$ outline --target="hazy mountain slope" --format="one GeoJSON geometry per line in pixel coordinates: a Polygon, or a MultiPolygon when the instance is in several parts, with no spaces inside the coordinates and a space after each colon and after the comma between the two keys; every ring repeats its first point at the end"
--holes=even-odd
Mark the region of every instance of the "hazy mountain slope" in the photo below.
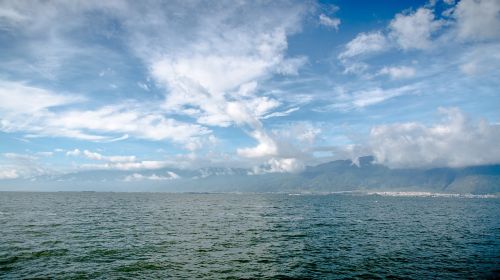
{"type": "Polygon", "coordinates": [[[248,170],[240,168],[206,168],[195,170],[187,170],[166,168],[154,170],[136,171],[100,170],[86,171],[57,175],[48,175],[25,179],[5,180],[0,182],[0,190],[80,190],[125,191],[218,192],[327,192],[361,190],[397,190],[426,191],[456,193],[468,193],[477,194],[500,193],[500,165],[492,165],[457,168],[407,169],[391,169],[385,166],[373,163],[373,156],[359,158],[359,165],[355,165],[349,160],[339,160],[309,167],[299,174],[279,173],[271,173],[254,175],[248,170]]]}

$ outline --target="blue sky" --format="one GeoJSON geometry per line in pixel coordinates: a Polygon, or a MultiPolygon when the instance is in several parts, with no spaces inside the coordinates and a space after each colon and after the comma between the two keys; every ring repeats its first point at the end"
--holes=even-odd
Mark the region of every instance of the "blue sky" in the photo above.
{"type": "Polygon", "coordinates": [[[337,159],[352,159],[369,154],[374,155],[377,162],[394,168],[407,167],[465,166],[500,162],[500,78],[500,2],[495,0],[429,1],[346,1],[4,1],[0,1],[0,149],[0,178],[5,180],[96,169],[136,171],[168,167],[193,168],[217,166],[251,168],[257,173],[301,171],[305,166],[337,159]]]}

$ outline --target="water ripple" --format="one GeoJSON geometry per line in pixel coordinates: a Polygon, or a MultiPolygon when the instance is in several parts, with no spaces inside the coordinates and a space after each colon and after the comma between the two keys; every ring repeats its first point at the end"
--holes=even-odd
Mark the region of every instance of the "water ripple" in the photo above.
{"type": "Polygon", "coordinates": [[[301,195],[293,196],[277,194],[163,194],[141,193],[0,193],[0,279],[48,278],[103,279],[256,279],[325,279],[348,278],[368,279],[479,278],[498,277],[500,272],[500,199],[423,196],[397,197],[390,195],[301,195]]]}

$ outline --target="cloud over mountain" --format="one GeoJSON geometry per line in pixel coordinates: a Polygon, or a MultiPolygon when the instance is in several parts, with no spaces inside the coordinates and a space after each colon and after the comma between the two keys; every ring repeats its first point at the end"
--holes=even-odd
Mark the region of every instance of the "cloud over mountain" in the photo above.
{"type": "Polygon", "coordinates": [[[500,162],[495,144],[498,140],[500,71],[499,1],[483,0],[395,2],[373,5],[352,0],[334,5],[318,1],[102,1],[24,1],[0,1],[0,144],[0,178],[7,180],[93,170],[112,172],[129,171],[146,176],[132,180],[150,182],[166,177],[165,173],[140,173],[161,168],[240,168],[261,174],[298,174],[309,166],[345,158],[355,160],[361,155],[374,154],[378,162],[391,167],[462,166],[500,162]],[[444,112],[445,119],[436,124],[433,116],[438,108],[444,112]]]}
{"type": "Polygon", "coordinates": [[[441,122],[433,125],[427,125],[416,122],[400,123],[377,126],[372,129],[370,135],[370,144],[377,162],[392,167],[442,167],[447,166],[458,167],[497,163],[500,162],[500,147],[496,144],[500,138],[500,125],[488,123],[484,120],[472,120],[457,108],[440,108],[439,113],[444,116],[441,122]]]}

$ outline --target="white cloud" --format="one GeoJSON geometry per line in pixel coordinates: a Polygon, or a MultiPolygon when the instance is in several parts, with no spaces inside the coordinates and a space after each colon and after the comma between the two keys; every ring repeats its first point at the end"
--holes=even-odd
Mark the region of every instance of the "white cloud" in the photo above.
{"type": "MultiPolygon", "coordinates": [[[[162,35],[165,31],[161,29],[160,39],[165,46],[152,54],[147,50],[143,60],[150,64],[151,75],[157,83],[167,89],[166,98],[163,108],[168,112],[184,115],[194,118],[198,124],[226,127],[233,125],[250,129],[249,135],[259,141],[255,147],[238,149],[236,154],[246,157],[254,158],[274,155],[277,150],[276,144],[259,120],[270,114],[282,104],[279,100],[261,94],[256,85],[275,74],[290,75],[298,75],[298,69],[307,62],[307,57],[286,57],[285,53],[288,46],[287,37],[298,30],[301,19],[308,7],[299,3],[276,3],[276,5],[255,5],[252,1],[235,6],[223,4],[215,11],[210,9],[197,11],[200,15],[200,23],[188,23],[190,29],[178,38],[168,38],[162,35]],[[181,47],[172,46],[171,42],[182,41],[181,47]],[[196,34],[187,40],[182,39],[192,33],[196,34]],[[275,17],[276,12],[284,16],[275,17]]],[[[141,45],[134,41],[133,45],[136,50],[142,51],[141,45]]],[[[168,24],[162,28],[171,29],[168,24]]]]}
{"type": "Polygon", "coordinates": [[[390,36],[395,39],[401,48],[405,50],[410,49],[426,49],[431,47],[431,37],[435,31],[437,31],[443,24],[443,22],[439,20],[435,20],[434,14],[432,10],[425,8],[419,8],[416,12],[407,14],[408,13],[403,13],[397,14],[395,18],[390,22],[389,27],[391,31],[390,36]]]}
{"type": "Polygon", "coordinates": [[[346,44],[345,49],[338,57],[340,59],[344,59],[366,54],[380,52],[387,50],[390,46],[385,36],[380,32],[373,32],[371,33],[362,33],[358,34],[355,38],[346,44]]]}
{"type": "Polygon", "coordinates": [[[157,141],[166,139],[179,144],[190,146],[194,142],[199,142],[212,131],[200,125],[181,122],[171,118],[167,118],[159,112],[154,111],[155,107],[148,104],[135,104],[129,103],[102,107],[93,110],[61,109],[56,112],[51,109],[84,100],[79,97],[59,95],[50,91],[36,87],[28,86],[22,83],[6,82],[0,82],[0,130],[7,132],[21,132],[28,133],[28,137],[54,136],[96,141],[112,142],[127,139],[129,134],[137,138],[157,141]],[[30,100],[30,105],[26,106],[26,100],[30,100]],[[121,135],[117,139],[116,134],[121,135]]]}
{"type": "Polygon", "coordinates": [[[134,156],[105,156],[101,154],[96,152],[92,152],[88,150],[83,150],[83,155],[87,158],[93,160],[108,161],[114,163],[128,162],[132,162],[136,161],[136,157],[134,156]]]}
{"type": "Polygon", "coordinates": [[[489,43],[484,43],[478,44],[468,50],[463,52],[460,57],[457,61],[459,65],[459,69],[465,74],[469,76],[489,76],[494,77],[498,76],[500,61],[500,40],[499,42],[489,43]]]}
{"type": "Polygon", "coordinates": [[[294,112],[299,110],[301,108],[297,107],[293,107],[284,111],[274,112],[264,116],[262,119],[267,119],[275,117],[282,117],[287,116],[294,112]]]}
{"type": "MultiPolygon", "coordinates": [[[[92,0],[72,3],[61,2],[6,4],[7,11],[1,15],[7,28],[34,40],[38,49],[25,50],[27,54],[43,58],[43,62],[34,66],[44,73],[57,69],[66,62],[90,54],[68,35],[87,26],[94,13],[112,18],[123,31],[121,40],[141,59],[152,81],[136,83],[142,90],[151,90],[154,82],[157,88],[165,88],[165,100],[162,107],[155,104],[135,105],[135,100],[89,109],[74,108],[54,111],[51,106],[65,105],[74,101],[64,100],[33,109],[37,113],[36,117],[28,118],[17,111],[1,120],[1,131],[27,133],[26,137],[66,137],[99,142],[117,141],[131,137],[157,141],[168,140],[192,150],[205,146],[211,136],[211,130],[205,126],[238,126],[249,130],[252,137],[258,134],[263,135],[255,138],[265,142],[247,150],[247,154],[273,154],[273,141],[266,131],[260,119],[270,115],[282,105],[282,101],[267,95],[254,86],[276,74],[287,75],[297,75],[300,68],[307,63],[307,57],[286,57],[288,36],[300,30],[303,17],[310,9],[306,3],[296,2],[219,2],[213,5],[198,5],[183,1],[141,3],[132,1],[117,1],[105,2],[92,0]],[[189,122],[179,121],[179,115],[187,118],[189,122]]],[[[103,27],[106,37],[113,39],[116,34],[98,21],[91,22],[96,31],[103,27]]],[[[100,67],[95,73],[102,78],[111,78],[114,70],[100,67]]],[[[105,50],[97,50],[89,57],[108,57],[105,50]]],[[[10,69],[29,68],[24,63],[10,69]]],[[[122,85],[114,81],[108,81],[113,84],[121,89],[122,85]]]]}
{"type": "Polygon", "coordinates": [[[18,172],[14,169],[10,169],[0,166],[0,180],[11,179],[15,179],[19,177],[19,176],[18,172]]]}
{"type": "Polygon", "coordinates": [[[87,150],[82,150],[76,149],[71,151],[67,151],[66,154],[68,156],[82,156],[88,159],[98,161],[105,162],[103,163],[94,163],[82,164],[77,167],[85,169],[110,170],[134,170],[157,169],[172,165],[176,163],[170,161],[150,160],[139,160],[134,156],[129,156],[115,155],[109,156],[87,150]]]}
{"type": "Polygon", "coordinates": [[[157,169],[162,168],[168,166],[174,166],[179,167],[179,163],[175,160],[138,160],[136,156],[111,155],[111,156],[101,154],[101,153],[84,150],[75,149],[75,150],[65,152],[67,156],[81,156],[91,160],[103,162],[104,163],[90,163],[80,164],[77,166],[78,168],[95,170],[138,170],[157,169]]]}
{"type": "MultiPolygon", "coordinates": [[[[213,126],[228,126],[232,124],[244,125],[257,119],[279,104],[276,100],[265,97],[254,96],[253,92],[247,92],[243,97],[240,90],[232,91],[252,82],[266,72],[270,62],[266,59],[259,60],[252,57],[213,57],[201,56],[197,58],[191,57],[177,63],[168,62],[164,60],[154,65],[153,70],[155,77],[167,83],[171,91],[166,100],[164,108],[172,112],[190,115],[196,117],[198,123],[213,126]],[[238,113],[233,109],[237,107],[238,113]]],[[[290,68],[286,69],[280,68],[281,72],[285,71],[292,72],[290,68]]]]}
{"type": "Polygon", "coordinates": [[[7,164],[0,164],[0,180],[3,176],[4,179],[27,178],[50,173],[50,170],[45,166],[39,162],[39,157],[38,157],[31,153],[20,154],[18,153],[3,153],[0,162],[5,161],[7,164]],[[2,160],[3,157],[5,160],[2,160]]]}
{"type": "Polygon", "coordinates": [[[401,87],[385,89],[379,88],[379,87],[367,90],[356,91],[351,93],[342,93],[336,98],[336,102],[329,106],[335,109],[346,110],[358,109],[378,104],[390,99],[400,96],[414,93],[418,92],[418,87],[414,85],[407,85],[401,87]]]}
{"type": "Polygon", "coordinates": [[[257,146],[249,148],[241,148],[237,150],[237,154],[244,157],[251,158],[259,158],[277,155],[278,151],[278,147],[274,139],[271,138],[266,132],[261,129],[257,129],[250,133],[250,134],[254,139],[258,141],[257,146]]]}
{"type": "Polygon", "coordinates": [[[82,152],[78,149],[73,149],[75,150],[71,150],[66,152],[66,156],[79,156],[81,153],[82,152]]]}
{"type": "Polygon", "coordinates": [[[240,156],[252,158],[263,158],[268,160],[263,164],[259,164],[253,167],[252,174],[273,173],[281,173],[286,172],[293,173],[302,171],[305,167],[304,163],[313,159],[313,148],[319,135],[323,132],[320,128],[309,122],[303,122],[292,123],[272,129],[270,133],[262,136],[265,139],[259,139],[259,145],[253,148],[239,149],[240,156]]]}
{"type": "Polygon", "coordinates": [[[305,166],[300,160],[293,158],[280,158],[282,159],[270,158],[267,163],[261,166],[253,167],[252,174],[258,175],[256,174],[274,173],[297,173],[304,170],[305,166]]]}
{"type": "Polygon", "coordinates": [[[103,140],[99,142],[108,143],[109,143],[121,141],[128,139],[130,136],[127,134],[125,134],[119,137],[114,138],[107,140],[103,140]]]}
{"type": "Polygon", "coordinates": [[[341,23],[341,20],[338,18],[332,17],[328,17],[328,16],[324,14],[320,14],[319,17],[319,23],[322,25],[333,28],[336,30],[338,30],[341,23]]]}
{"type": "Polygon", "coordinates": [[[363,74],[369,67],[369,65],[367,63],[355,61],[345,59],[340,61],[342,62],[344,69],[344,74],[363,74]]]}
{"type": "Polygon", "coordinates": [[[441,108],[439,112],[446,116],[440,123],[429,126],[415,122],[376,126],[370,132],[370,144],[377,162],[392,167],[437,167],[446,166],[457,167],[475,165],[500,163],[500,147],[498,143],[500,136],[500,126],[488,123],[484,120],[476,122],[468,118],[458,108],[445,109],[441,108]]]}
{"type": "Polygon", "coordinates": [[[304,56],[299,56],[301,57],[298,57],[283,59],[279,65],[277,65],[276,70],[275,68],[276,73],[284,75],[295,75],[295,76],[299,74],[299,69],[303,67],[308,61],[308,58],[304,56]]]}
{"type": "MultiPolygon", "coordinates": [[[[345,45],[344,50],[337,57],[344,68],[344,73],[356,74],[370,80],[379,75],[384,74],[388,75],[393,79],[409,78],[414,76],[416,71],[413,67],[402,66],[398,67],[384,67],[376,73],[371,75],[366,73],[372,68],[365,61],[368,54],[380,53],[390,49],[394,46],[398,46],[402,51],[414,50],[427,51],[428,55],[432,51],[448,50],[449,60],[464,60],[461,56],[471,56],[471,60],[462,62],[459,66],[461,71],[470,76],[491,71],[496,65],[488,58],[484,59],[485,53],[496,62],[495,51],[487,50],[493,47],[484,45],[494,45],[500,37],[500,29],[495,27],[500,25],[500,2],[493,0],[462,0],[456,5],[443,12],[441,18],[437,18],[435,14],[435,5],[431,3],[414,11],[406,11],[396,14],[387,26],[387,33],[381,31],[369,33],[359,33],[355,38],[345,45]],[[470,52],[477,54],[471,55],[470,52]]],[[[435,63],[434,67],[445,67],[435,63]]]]}
{"type": "MultiPolygon", "coordinates": [[[[36,116],[41,113],[55,107],[62,106],[83,101],[82,97],[67,95],[56,94],[56,93],[49,90],[31,86],[21,82],[0,81],[0,114],[8,116],[14,114],[19,115],[23,114],[36,116]],[[29,99],[29,105],[27,102],[29,99]]],[[[2,123],[7,119],[6,117],[2,118],[2,123]]]]}
{"type": "Polygon", "coordinates": [[[496,0],[461,0],[456,6],[452,13],[452,15],[456,20],[457,35],[459,39],[464,40],[478,41],[483,40],[496,39],[500,38],[500,1],[496,0]]]}
{"type": "Polygon", "coordinates": [[[371,155],[373,153],[367,145],[361,144],[349,144],[342,146],[338,146],[326,147],[326,151],[333,153],[329,160],[342,160],[349,159],[353,165],[360,166],[359,158],[363,156],[371,155]]]}
{"type": "Polygon", "coordinates": [[[143,175],[139,173],[134,173],[131,175],[129,175],[124,178],[124,181],[128,182],[141,181],[147,180],[158,181],[171,180],[180,179],[181,177],[177,174],[171,171],[167,171],[166,175],[163,176],[154,174],[147,176],[148,175],[143,175]]]}
{"type": "MultiPolygon", "coordinates": [[[[82,47],[79,40],[74,40],[67,34],[72,34],[89,20],[94,20],[88,15],[96,11],[125,11],[126,1],[102,1],[91,0],[87,1],[74,1],[70,2],[60,1],[2,1],[0,12],[0,29],[13,34],[20,38],[27,39],[30,43],[15,45],[21,55],[5,59],[2,69],[11,72],[20,73],[29,77],[34,76],[54,80],[65,71],[68,71],[67,67],[75,67],[68,62],[76,57],[83,58],[98,56],[105,58],[112,56],[112,52],[103,48],[96,48],[82,47]]],[[[98,25],[99,21],[93,21],[93,26],[98,25]]]]}
{"type": "Polygon", "coordinates": [[[344,74],[362,74],[370,67],[367,63],[360,61],[365,57],[372,54],[384,52],[390,49],[391,45],[384,34],[378,30],[378,32],[364,33],[360,33],[352,40],[345,45],[343,51],[337,57],[344,68],[344,74]]]}
{"type": "Polygon", "coordinates": [[[32,161],[37,159],[37,157],[30,155],[26,154],[8,153],[4,153],[3,156],[8,159],[15,160],[28,161],[32,161]]]}
{"type": "MultiPolygon", "coordinates": [[[[247,56],[242,56],[206,55],[198,54],[200,55],[190,55],[186,57],[165,58],[157,62],[152,65],[152,73],[156,79],[169,85],[173,88],[180,83],[180,86],[189,86],[192,82],[193,86],[198,86],[212,94],[222,94],[243,84],[251,81],[261,75],[273,63],[272,59],[247,56]]],[[[283,42],[276,44],[286,44],[283,42]]]]}
{"type": "MultiPolygon", "coordinates": [[[[279,142],[284,142],[290,145],[294,143],[295,147],[286,146],[286,150],[290,152],[297,149],[309,149],[313,145],[317,138],[321,133],[322,129],[310,122],[305,121],[296,122],[290,123],[284,126],[272,130],[272,132],[275,136],[279,142]]],[[[288,157],[296,157],[299,155],[289,153],[288,157]]],[[[283,154],[284,150],[280,153],[283,154]]]]}
{"type": "Polygon", "coordinates": [[[100,164],[82,164],[80,167],[84,169],[99,170],[138,170],[153,169],[157,169],[165,167],[172,164],[167,161],[149,160],[144,161],[128,162],[108,162],[100,164]]]}
{"type": "Polygon", "coordinates": [[[379,72],[379,74],[388,75],[393,79],[401,79],[410,78],[416,75],[416,71],[414,68],[406,66],[400,66],[398,67],[383,67],[379,72]]]}
{"type": "Polygon", "coordinates": [[[91,152],[87,150],[84,150],[83,153],[84,156],[90,159],[95,160],[102,160],[105,158],[100,154],[95,152],[91,152]]]}
{"type": "Polygon", "coordinates": [[[56,115],[51,115],[46,121],[45,125],[49,128],[63,128],[76,131],[89,130],[98,133],[111,133],[128,134],[133,135],[138,138],[153,140],[160,140],[167,139],[179,143],[184,143],[194,137],[210,133],[209,130],[197,125],[179,122],[173,119],[168,119],[157,113],[150,113],[132,105],[119,105],[115,106],[106,106],[96,110],[82,111],[78,110],[63,112],[56,115]]]}
{"type": "MultiPolygon", "coordinates": [[[[164,108],[169,112],[181,114],[196,118],[197,122],[205,125],[226,127],[235,124],[240,126],[249,125],[260,117],[260,111],[254,111],[252,105],[266,103],[273,99],[264,100],[254,88],[243,95],[240,89],[245,85],[251,85],[274,74],[297,74],[298,68],[308,61],[306,57],[284,57],[287,46],[287,36],[297,30],[306,6],[295,3],[277,3],[277,5],[255,5],[251,1],[240,5],[228,5],[223,3],[215,10],[210,9],[197,11],[200,15],[200,23],[183,23],[190,28],[183,34],[178,34],[174,37],[163,36],[173,27],[165,23],[159,35],[164,48],[154,52],[147,51],[144,59],[150,66],[152,76],[157,83],[168,89],[164,108]],[[244,115],[234,113],[234,107],[240,108],[244,115]],[[181,47],[172,45],[172,42],[182,41],[181,47]],[[279,17],[271,16],[277,13],[287,16],[279,17]],[[193,35],[187,41],[183,37],[193,35]]],[[[142,50],[135,40],[132,44],[135,49],[142,50]]],[[[148,42],[154,38],[145,38],[148,42]]],[[[153,44],[159,43],[154,39],[153,44]]]]}

